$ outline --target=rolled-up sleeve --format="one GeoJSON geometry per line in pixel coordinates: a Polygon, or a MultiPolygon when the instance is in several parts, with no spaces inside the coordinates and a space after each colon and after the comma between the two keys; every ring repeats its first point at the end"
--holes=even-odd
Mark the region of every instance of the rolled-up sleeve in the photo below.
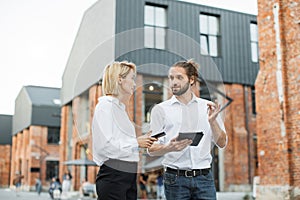
{"type": "MultiPolygon", "coordinates": [[[[152,134],[160,133],[161,132],[165,131],[164,128],[164,117],[165,115],[163,110],[159,105],[155,105],[157,106],[154,106],[151,112],[151,115],[150,130],[152,130],[152,134]]],[[[160,137],[156,143],[165,143],[165,137],[160,137]]]]}

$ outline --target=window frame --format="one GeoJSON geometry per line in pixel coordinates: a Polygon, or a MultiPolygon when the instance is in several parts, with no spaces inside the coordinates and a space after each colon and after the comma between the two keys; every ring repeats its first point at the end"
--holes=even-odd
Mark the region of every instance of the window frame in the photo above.
{"type": "Polygon", "coordinates": [[[256,103],[255,98],[256,100],[256,91],[254,86],[252,86],[251,89],[251,94],[252,108],[252,114],[255,115],[257,114],[256,109],[256,103]]]}
{"type": "Polygon", "coordinates": [[[200,41],[201,55],[215,57],[221,57],[221,32],[220,15],[212,14],[210,13],[200,12],[199,17],[199,37],[200,41]],[[216,25],[213,29],[210,27],[210,23],[211,23],[210,19],[216,19],[216,25]],[[214,38],[215,45],[214,46],[216,47],[212,53],[212,42],[214,38]],[[206,17],[206,22],[204,23],[203,18],[204,17],[206,17]],[[215,33],[210,33],[211,29],[214,30],[215,33]],[[205,49],[201,48],[204,46],[204,41],[206,41],[205,44],[205,49]],[[203,28],[203,24],[204,24],[204,27],[203,28]],[[202,28],[204,29],[203,31],[202,28]]]}
{"type": "Polygon", "coordinates": [[[60,127],[53,127],[49,126],[51,127],[47,127],[47,144],[54,145],[58,145],[60,141],[60,127]],[[57,135],[53,135],[56,133],[57,131],[57,135]]]}
{"type": "Polygon", "coordinates": [[[251,61],[254,63],[258,63],[259,61],[259,55],[258,38],[258,27],[257,22],[253,21],[251,21],[250,24],[249,29],[250,27],[250,47],[251,57],[251,61]],[[256,47],[256,51],[255,49],[256,55],[256,59],[252,59],[254,58],[253,51],[254,51],[253,49],[253,45],[257,46],[256,47]],[[255,25],[256,29],[256,33],[255,34],[257,35],[253,36],[253,33],[252,26],[255,25]]]}
{"type": "Polygon", "coordinates": [[[150,3],[146,3],[144,6],[144,47],[147,48],[162,49],[162,50],[166,49],[167,43],[166,44],[167,30],[168,26],[167,25],[167,6],[163,5],[154,4],[150,3]],[[164,15],[162,16],[166,17],[161,21],[165,21],[162,23],[157,23],[157,17],[156,13],[158,9],[163,9],[164,11],[164,15]],[[147,20],[146,11],[147,7],[152,7],[153,9],[153,19],[151,20],[147,20]],[[147,41],[150,35],[152,38],[150,42],[147,41]],[[158,30],[162,30],[162,34],[158,34],[158,30]],[[157,36],[162,35],[161,38],[157,36]],[[146,32],[148,28],[149,32],[146,32]],[[153,23],[148,23],[149,21],[153,23]],[[145,36],[148,35],[148,37],[145,36]],[[161,41],[163,42],[158,42],[161,41]]]}

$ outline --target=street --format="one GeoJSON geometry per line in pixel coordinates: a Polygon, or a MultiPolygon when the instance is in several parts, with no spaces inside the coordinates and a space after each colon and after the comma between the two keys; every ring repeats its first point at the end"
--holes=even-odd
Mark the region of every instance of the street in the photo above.
{"type": "MultiPolygon", "coordinates": [[[[18,193],[18,197],[16,194],[14,190],[12,189],[5,189],[1,188],[0,191],[0,199],[3,200],[34,200],[32,199],[39,200],[51,200],[50,196],[49,195],[47,192],[43,192],[39,195],[35,192],[28,192],[22,191],[18,193]]],[[[78,200],[79,198],[79,197],[78,193],[74,192],[69,195],[72,197],[66,199],[70,200],[78,200]]],[[[85,198],[80,198],[83,200],[94,200],[97,198],[83,197],[85,198]]]]}
{"type": "MultiPolygon", "coordinates": [[[[48,200],[52,200],[47,192],[42,192],[40,196],[37,193],[33,192],[27,192],[21,191],[19,194],[19,196],[17,196],[14,190],[10,189],[5,189],[1,188],[0,191],[0,199],[3,200],[48,200]]],[[[248,193],[238,192],[218,192],[217,195],[217,199],[220,200],[243,200],[248,198],[244,198],[247,194],[248,193]]],[[[78,196],[75,191],[71,196],[73,197],[69,198],[67,199],[69,200],[79,200],[79,196],[78,196]]],[[[85,198],[81,198],[81,200],[96,200],[96,198],[84,197],[85,198]]],[[[252,198],[248,199],[249,200],[252,198]]]]}

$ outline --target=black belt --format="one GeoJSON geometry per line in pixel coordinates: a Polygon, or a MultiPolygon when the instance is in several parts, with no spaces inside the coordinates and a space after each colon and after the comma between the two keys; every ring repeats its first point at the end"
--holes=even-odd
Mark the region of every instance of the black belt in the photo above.
{"type": "Polygon", "coordinates": [[[167,172],[179,175],[179,176],[192,177],[193,177],[201,175],[207,175],[209,173],[210,169],[211,168],[201,169],[185,170],[175,169],[167,167],[166,169],[166,173],[167,172]]]}

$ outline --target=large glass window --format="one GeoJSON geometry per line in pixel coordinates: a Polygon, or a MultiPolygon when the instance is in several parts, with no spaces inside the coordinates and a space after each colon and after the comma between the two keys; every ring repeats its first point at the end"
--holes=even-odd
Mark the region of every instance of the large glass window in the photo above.
{"type": "Polygon", "coordinates": [[[220,32],[219,17],[211,15],[204,14],[200,14],[199,19],[200,36],[201,54],[204,55],[208,55],[213,56],[215,57],[220,56],[220,46],[220,32]]]}
{"type": "Polygon", "coordinates": [[[251,56],[252,62],[258,62],[259,55],[258,48],[258,31],[257,24],[253,22],[251,22],[250,25],[250,31],[251,47],[251,56]]]}
{"type": "Polygon", "coordinates": [[[159,77],[144,76],[143,81],[143,101],[144,101],[143,105],[144,105],[143,109],[144,119],[143,117],[144,126],[148,126],[150,122],[150,114],[153,107],[157,104],[163,101],[163,97],[164,91],[163,83],[164,79],[159,77]]]}
{"type": "Polygon", "coordinates": [[[48,127],[48,135],[47,140],[48,144],[59,144],[60,138],[60,128],[58,127],[48,127]]]}
{"type": "Polygon", "coordinates": [[[47,180],[51,180],[54,177],[58,177],[59,173],[59,161],[46,161],[46,178],[47,180]]]}
{"type": "Polygon", "coordinates": [[[167,22],[166,15],[166,8],[162,7],[154,6],[150,5],[146,5],[145,7],[144,18],[144,41],[145,47],[151,48],[164,49],[165,49],[166,33],[167,22]]]}

